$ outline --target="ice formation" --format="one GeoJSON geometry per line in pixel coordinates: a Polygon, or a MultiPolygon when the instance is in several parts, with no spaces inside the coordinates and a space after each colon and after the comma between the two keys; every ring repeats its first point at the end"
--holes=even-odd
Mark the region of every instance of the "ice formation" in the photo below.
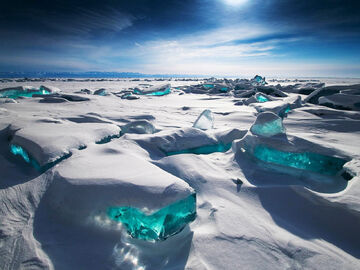
{"type": "Polygon", "coordinates": [[[171,155],[186,154],[190,153],[191,154],[210,154],[216,152],[224,152],[228,151],[231,147],[231,143],[223,144],[225,143],[219,143],[221,144],[217,144],[201,146],[195,148],[185,149],[177,151],[171,151],[166,153],[166,155],[171,156],[171,155]]]}
{"type": "Polygon", "coordinates": [[[269,100],[265,95],[258,93],[255,95],[255,97],[257,100],[257,101],[262,103],[265,102],[269,101],[269,100]]]}
{"type": "Polygon", "coordinates": [[[16,155],[20,155],[23,159],[26,162],[32,165],[35,169],[39,170],[40,168],[40,167],[36,160],[33,159],[24,148],[18,145],[12,144],[10,144],[10,150],[12,154],[16,155]]]}
{"type": "Polygon", "coordinates": [[[21,88],[23,89],[17,88],[19,89],[14,88],[16,89],[6,89],[0,90],[0,98],[9,98],[16,99],[20,97],[31,97],[35,95],[46,95],[50,94],[50,92],[46,90],[42,89],[26,88],[21,88]]]}
{"type": "Polygon", "coordinates": [[[171,93],[171,85],[169,84],[164,84],[166,85],[155,86],[148,88],[143,89],[135,88],[133,92],[134,92],[134,94],[144,95],[155,96],[162,96],[171,93]]]}
{"type": "Polygon", "coordinates": [[[257,75],[251,80],[257,84],[265,85],[266,84],[265,77],[262,77],[258,75],[257,75]]]}
{"type": "Polygon", "coordinates": [[[271,112],[263,112],[258,115],[255,122],[254,123],[251,127],[250,130],[253,134],[265,137],[269,137],[280,134],[284,134],[285,132],[285,127],[283,126],[282,119],[278,116],[275,114],[271,112]]]}
{"type": "Polygon", "coordinates": [[[212,129],[214,125],[214,119],[211,110],[207,109],[203,111],[194,123],[193,126],[195,128],[202,129],[200,130],[205,130],[212,129]]]}
{"type": "Polygon", "coordinates": [[[299,153],[295,152],[288,152],[282,151],[269,147],[265,145],[257,145],[254,150],[254,156],[262,161],[295,168],[300,169],[311,171],[322,174],[329,175],[335,175],[341,170],[343,166],[346,162],[346,160],[340,158],[322,155],[320,154],[308,152],[303,152],[299,153]]]}
{"type": "Polygon", "coordinates": [[[155,133],[156,130],[154,126],[149,121],[145,120],[137,120],[139,121],[134,121],[129,123],[124,126],[121,127],[121,130],[122,134],[127,133],[146,134],[151,134],[155,133]]]}
{"type": "Polygon", "coordinates": [[[108,216],[114,220],[122,223],[126,228],[128,232],[132,237],[145,240],[163,240],[177,233],[185,227],[189,223],[195,219],[196,215],[196,194],[192,194],[186,198],[171,204],[161,209],[149,214],[147,214],[137,208],[129,207],[112,207],[108,209],[108,216]]]}
{"type": "Polygon", "coordinates": [[[94,95],[104,96],[108,95],[106,89],[102,88],[100,89],[99,89],[95,91],[94,90],[94,95]]]}

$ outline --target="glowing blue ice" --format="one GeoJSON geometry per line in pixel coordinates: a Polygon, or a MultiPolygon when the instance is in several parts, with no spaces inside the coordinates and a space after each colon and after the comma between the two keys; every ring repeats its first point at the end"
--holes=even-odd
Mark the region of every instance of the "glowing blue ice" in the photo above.
{"type": "Polygon", "coordinates": [[[40,167],[37,161],[30,156],[24,148],[18,145],[12,144],[10,146],[10,152],[15,155],[20,155],[23,159],[26,162],[32,165],[35,169],[40,170],[40,167]]]}
{"type": "Polygon", "coordinates": [[[261,103],[269,101],[268,98],[264,97],[266,96],[261,95],[257,95],[256,97],[257,101],[261,102],[261,103]]]}
{"type": "Polygon", "coordinates": [[[270,137],[279,134],[285,133],[285,129],[283,125],[282,120],[280,117],[275,114],[271,112],[264,112],[259,114],[255,122],[250,129],[253,134],[265,137],[270,137]]]}
{"type": "Polygon", "coordinates": [[[18,145],[12,144],[10,144],[10,152],[15,155],[20,155],[26,163],[28,163],[38,171],[40,172],[44,172],[62,161],[68,158],[73,154],[70,152],[66,154],[52,162],[50,162],[42,166],[40,166],[38,162],[22,147],[18,145]]]}
{"type": "Polygon", "coordinates": [[[137,88],[133,90],[133,93],[136,94],[140,95],[157,96],[161,96],[166,95],[171,93],[171,87],[169,84],[165,86],[153,87],[152,87],[148,89],[143,90],[137,89],[137,88]]]}
{"type": "Polygon", "coordinates": [[[50,92],[46,90],[42,89],[36,90],[27,89],[25,90],[13,89],[9,89],[11,90],[1,91],[0,94],[0,98],[9,98],[16,99],[20,97],[31,97],[34,95],[46,95],[50,94],[50,92]]]}
{"type": "Polygon", "coordinates": [[[166,155],[171,156],[171,155],[186,154],[210,154],[216,152],[224,152],[228,151],[231,147],[232,143],[225,144],[219,143],[221,144],[218,144],[202,146],[194,148],[187,149],[176,151],[167,152],[166,155]]]}
{"type": "Polygon", "coordinates": [[[306,152],[301,153],[289,152],[285,152],[268,147],[264,145],[257,145],[254,150],[254,156],[260,160],[267,162],[276,164],[314,172],[327,175],[336,175],[342,168],[346,161],[342,159],[334,157],[322,155],[321,154],[306,152]]]}
{"type": "Polygon", "coordinates": [[[153,213],[147,214],[136,208],[126,206],[120,207],[110,207],[107,212],[108,216],[113,220],[120,222],[124,225],[130,235],[135,238],[152,241],[163,240],[181,231],[185,226],[196,218],[196,194],[193,194],[184,199],[171,204],[153,213]]]}

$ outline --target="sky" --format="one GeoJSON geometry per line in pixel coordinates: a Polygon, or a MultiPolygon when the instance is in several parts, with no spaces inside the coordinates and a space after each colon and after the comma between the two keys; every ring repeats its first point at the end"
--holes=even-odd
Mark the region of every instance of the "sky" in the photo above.
{"type": "Polygon", "coordinates": [[[165,74],[251,76],[258,74],[269,76],[346,77],[360,77],[360,1],[334,0],[190,0],[99,0],[95,1],[75,0],[2,0],[0,11],[0,71],[50,71],[54,72],[85,71],[139,72],[149,74],[165,74]]]}

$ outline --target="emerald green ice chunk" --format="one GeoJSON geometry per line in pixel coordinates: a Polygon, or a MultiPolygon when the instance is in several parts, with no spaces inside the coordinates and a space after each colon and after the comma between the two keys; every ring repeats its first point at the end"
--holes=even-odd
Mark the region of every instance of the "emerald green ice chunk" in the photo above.
{"type": "Polygon", "coordinates": [[[134,238],[152,241],[164,240],[169,237],[179,232],[189,223],[195,220],[196,216],[196,194],[194,193],[186,198],[178,201],[150,214],[147,214],[137,208],[129,207],[110,207],[107,212],[110,219],[120,222],[124,225],[130,235],[134,238]]]}
{"type": "Polygon", "coordinates": [[[256,97],[257,101],[261,102],[261,103],[269,101],[268,98],[264,97],[266,96],[261,95],[257,95],[256,97]]]}
{"type": "Polygon", "coordinates": [[[0,92],[0,98],[9,98],[16,99],[19,97],[31,97],[36,94],[39,95],[46,95],[50,94],[50,92],[42,89],[36,91],[32,90],[19,90],[13,89],[15,90],[8,90],[0,92]]]}
{"type": "Polygon", "coordinates": [[[189,154],[187,153],[194,154],[210,154],[216,152],[224,152],[228,151],[231,147],[232,143],[224,144],[221,143],[221,144],[210,145],[202,146],[194,148],[186,149],[177,151],[167,152],[166,155],[168,156],[180,154],[189,154]]]}
{"type": "Polygon", "coordinates": [[[346,162],[346,160],[340,158],[322,155],[320,154],[308,152],[299,153],[291,152],[285,152],[268,147],[264,145],[257,145],[254,150],[254,156],[258,159],[267,162],[299,169],[306,170],[322,174],[329,175],[335,175],[341,170],[343,166],[346,162]]]}

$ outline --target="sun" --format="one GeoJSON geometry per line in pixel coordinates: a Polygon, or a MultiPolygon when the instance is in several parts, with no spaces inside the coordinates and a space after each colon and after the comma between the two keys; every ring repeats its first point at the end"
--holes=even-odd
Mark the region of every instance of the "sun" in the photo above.
{"type": "Polygon", "coordinates": [[[234,6],[238,6],[243,4],[247,2],[249,0],[223,0],[224,3],[228,5],[234,6]]]}

